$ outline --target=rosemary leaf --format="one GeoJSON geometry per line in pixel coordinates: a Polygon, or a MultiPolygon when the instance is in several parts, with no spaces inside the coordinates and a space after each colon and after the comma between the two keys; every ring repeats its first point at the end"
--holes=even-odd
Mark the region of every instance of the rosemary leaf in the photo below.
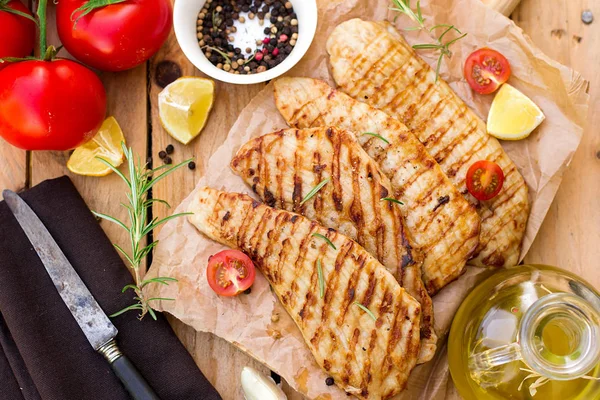
{"type": "Polygon", "coordinates": [[[134,264],[134,262],[130,257],[128,253],[117,244],[116,243],[112,245],[126,258],[128,262],[132,265],[134,264]]]}
{"type": "Polygon", "coordinates": [[[139,286],[143,288],[146,285],[153,282],[158,283],[160,283],[164,285],[168,285],[167,281],[168,282],[177,282],[178,280],[174,278],[168,277],[155,277],[157,278],[153,278],[142,281],[141,285],[139,286]]]}
{"type": "Polygon", "coordinates": [[[331,246],[334,250],[337,250],[336,246],[332,243],[330,239],[323,235],[318,233],[313,233],[312,236],[320,238],[326,241],[330,247],[331,246]]]}
{"type": "Polygon", "coordinates": [[[156,297],[152,297],[154,298],[150,298],[146,301],[160,300],[167,301],[173,301],[176,299],[172,298],[168,298],[156,297]]]}
{"type": "Polygon", "coordinates": [[[325,288],[323,273],[320,259],[318,259],[317,262],[317,268],[319,284],[320,298],[324,298],[325,288]]]}
{"type": "Polygon", "coordinates": [[[397,204],[404,205],[404,203],[396,199],[388,197],[384,197],[386,198],[381,198],[381,200],[386,201],[392,202],[397,204]]]}
{"type": "Polygon", "coordinates": [[[133,310],[140,310],[142,309],[142,305],[138,303],[134,304],[124,308],[117,312],[110,315],[108,316],[111,318],[118,316],[128,311],[133,310]]]}
{"type": "Polygon", "coordinates": [[[96,217],[101,218],[114,223],[118,225],[124,229],[128,231],[129,231],[129,228],[122,222],[116,218],[109,216],[105,214],[100,213],[93,211],[92,212],[96,217]]]}
{"type": "Polygon", "coordinates": [[[123,180],[124,180],[129,187],[131,184],[127,178],[114,166],[111,163],[105,159],[101,157],[96,156],[95,158],[99,161],[106,165],[114,172],[123,180]]]}
{"type": "Polygon", "coordinates": [[[363,135],[369,135],[377,138],[383,141],[388,144],[390,144],[390,143],[387,139],[380,135],[372,132],[364,132],[363,135]]]}
{"type": "Polygon", "coordinates": [[[367,308],[367,307],[356,301],[353,304],[357,306],[361,309],[366,313],[375,321],[377,320],[377,318],[373,313],[372,311],[367,308]]]}
{"type": "Polygon", "coordinates": [[[148,312],[155,321],[157,320],[156,314],[155,314],[154,310],[150,307],[148,307],[148,312]]]}
{"type": "Polygon", "coordinates": [[[330,181],[330,178],[326,178],[313,188],[303,199],[300,203],[300,206],[309,200],[330,181]]]}
{"type": "Polygon", "coordinates": [[[440,45],[434,44],[416,44],[412,46],[415,49],[440,49],[441,47],[440,45]]]}
{"type": "Polygon", "coordinates": [[[147,206],[151,205],[153,203],[159,203],[163,204],[168,208],[170,209],[171,208],[170,204],[166,201],[161,199],[153,198],[154,199],[150,199],[145,202],[144,205],[147,206]]]}
{"type": "Polygon", "coordinates": [[[125,286],[122,289],[122,293],[123,293],[129,289],[136,290],[137,288],[137,286],[132,284],[129,284],[125,286]]]}

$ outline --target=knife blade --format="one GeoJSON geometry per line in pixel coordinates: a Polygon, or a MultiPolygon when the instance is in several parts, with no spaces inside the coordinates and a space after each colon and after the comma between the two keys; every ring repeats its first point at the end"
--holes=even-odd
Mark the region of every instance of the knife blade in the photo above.
{"type": "Polygon", "coordinates": [[[6,203],[29,240],[44,266],[63,301],[68,308],[92,347],[106,358],[116,374],[135,400],[158,400],[158,397],[128,359],[121,352],[114,341],[118,331],[92,295],[50,233],[36,214],[19,195],[9,190],[3,190],[3,196],[6,203]]]}

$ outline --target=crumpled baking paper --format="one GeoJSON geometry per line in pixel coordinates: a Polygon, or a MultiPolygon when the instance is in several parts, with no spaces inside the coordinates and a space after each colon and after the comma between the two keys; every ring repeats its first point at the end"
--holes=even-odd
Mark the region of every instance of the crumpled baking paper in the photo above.
{"type": "MultiPolygon", "coordinates": [[[[588,107],[587,82],[576,72],[545,56],[512,21],[484,5],[480,0],[421,0],[421,6],[428,28],[438,24],[452,24],[469,35],[452,45],[452,58],[444,58],[441,75],[468,105],[485,119],[493,96],[481,96],[473,93],[464,79],[462,69],[465,58],[475,49],[485,46],[497,49],[511,61],[512,74],[509,82],[530,97],[543,111],[547,118],[529,138],[515,142],[503,142],[503,146],[529,185],[531,212],[523,244],[522,259],[532,243],[555,195],[564,173],[581,140],[588,107]]],[[[208,286],[205,275],[208,257],[224,248],[200,234],[184,217],[167,222],[158,235],[159,241],[148,277],[167,276],[176,278],[179,282],[168,285],[147,285],[146,290],[151,297],[176,298],[154,305],[158,310],[170,313],[196,330],[210,332],[228,341],[254,357],[279,374],[295,389],[312,399],[346,399],[347,395],[336,386],[325,386],[326,375],[316,364],[298,329],[272,293],[266,280],[258,273],[251,294],[228,298],[217,296],[208,286]]],[[[466,273],[434,297],[435,327],[440,337],[437,355],[433,360],[414,369],[409,380],[408,387],[397,399],[459,399],[449,376],[445,340],[454,314],[467,293],[482,277],[482,269],[469,267],[466,273]]],[[[228,163],[239,147],[251,138],[285,127],[285,122],[274,105],[272,85],[268,85],[241,113],[222,146],[205,163],[206,175],[198,182],[197,187],[209,186],[228,191],[252,193],[242,180],[231,172],[228,163]]],[[[320,0],[317,32],[309,52],[287,75],[320,78],[334,84],[329,73],[325,42],[333,28],[345,20],[358,17],[368,20],[393,20],[396,14],[388,9],[390,4],[387,0],[320,0]]],[[[431,36],[425,32],[405,31],[405,35],[411,44],[432,42],[431,36]]],[[[415,26],[413,21],[401,14],[395,24],[400,29],[415,26]]],[[[436,53],[424,51],[420,53],[431,66],[436,62],[436,53]]],[[[191,195],[174,212],[185,211],[191,195]]]]}

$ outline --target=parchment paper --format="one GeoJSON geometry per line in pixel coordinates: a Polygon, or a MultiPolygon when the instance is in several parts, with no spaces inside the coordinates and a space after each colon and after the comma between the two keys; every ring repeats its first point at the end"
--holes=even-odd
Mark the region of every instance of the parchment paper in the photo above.
{"type": "MultiPolygon", "coordinates": [[[[512,21],[482,4],[480,0],[422,0],[422,11],[428,27],[438,24],[453,24],[469,35],[452,46],[453,56],[443,61],[442,76],[452,87],[482,118],[486,116],[493,96],[475,96],[463,78],[462,67],[466,56],[475,49],[486,46],[499,50],[510,60],[512,69],[511,84],[521,90],[539,105],[547,117],[541,126],[526,140],[502,143],[529,185],[532,208],[523,245],[521,260],[530,247],[559,186],[563,174],[580,142],[588,107],[587,82],[576,72],[547,58],[512,21]]],[[[211,332],[239,347],[281,375],[292,387],[313,399],[347,399],[346,394],[335,386],[327,387],[324,383],[326,376],[317,365],[293,322],[271,292],[265,279],[258,273],[251,294],[228,298],[216,296],[206,283],[205,272],[208,257],[224,247],[204,237],[184,217],[168,222],[158,234],[159,241],[148,277],[167,276],[177,278],[180,282],[167,286],[150,284],[147,288],[150,296],[176,298],[157,305],[157,309],[171,314],[197,330],[211,332]]],[[[412,372],[408,388],[397,399],[442,399],[459,398],[449,378],[445,340],[453,316],[465,295],[487,272],[470,266],[465,274],[434,297],[435,327],[441,338],[436,359],[418,367],[412,372]]],[[[207,175],[199,180],[197,187],[208,186],[229,191],[253,193],[229,168],[229,161],[238,148],[249,139],[287,126],[274,105],[272,85],[268,85],[242,112],[223,144],[205,164],[207,175]]],[[[288,75],[320,78],[332,83],[328,70],[325,42],[333,28],[343,21],[356,17],[371,20],[393,19],[396,15],[388,10],[389,0],[320,0],[319,5],[319,22],[316,37],[308,53],[288,75]]],[[[405,35],[411,44],[431,42],[432,38],[423,32],[406,31],[405,35]]],[[[401,29],[416,25],[405,16],[400,16],[395,24],[401,29]]],[[[434,53],[420,52],[432,66],[436,61],[434,53]]],[[[184,211],[189,201],[189,196],[175,211],[184,211]]]]}

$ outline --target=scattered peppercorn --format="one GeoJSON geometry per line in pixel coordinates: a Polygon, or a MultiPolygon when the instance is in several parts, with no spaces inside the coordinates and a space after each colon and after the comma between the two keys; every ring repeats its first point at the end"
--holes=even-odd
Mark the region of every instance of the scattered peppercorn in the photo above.
{"type": "Polygon", "coordinates": [[[331,377],[327,377],[325,381],[326,385],[328,386],[332,386],[334,383],[334,379],[331,377]]]}
{"type": "Polygon", "coordinates": [[[167,153],[164,151],[160,151],[158,154],[159,158],[161,159],[165,159],[166,156],[167,158],[167,153]]]}
{"type": "Polygon", "coordinates": [[[174,150],[174,146],[171,144],[169,144],[166,148],[166,150],[165,148],[167,154],[172,154],[174,150]]]}
{"type": "Polygon", "coordinates": [[[167,156],[163,159],[164,164],[172,164],[172,161],[171,157],[167,156]]]}
{"type": "Polygon", "coordinates": [[[191,170],[195,170],[196,166],[195,162],[193,161],[192,161],[188,164],[188,168],[191,170]]]}
{"type": "Polygon", "coordinates": [[[243,293],[247,295],[251,294],[251,287],[247,289],[243,292],[243,293]]]}

